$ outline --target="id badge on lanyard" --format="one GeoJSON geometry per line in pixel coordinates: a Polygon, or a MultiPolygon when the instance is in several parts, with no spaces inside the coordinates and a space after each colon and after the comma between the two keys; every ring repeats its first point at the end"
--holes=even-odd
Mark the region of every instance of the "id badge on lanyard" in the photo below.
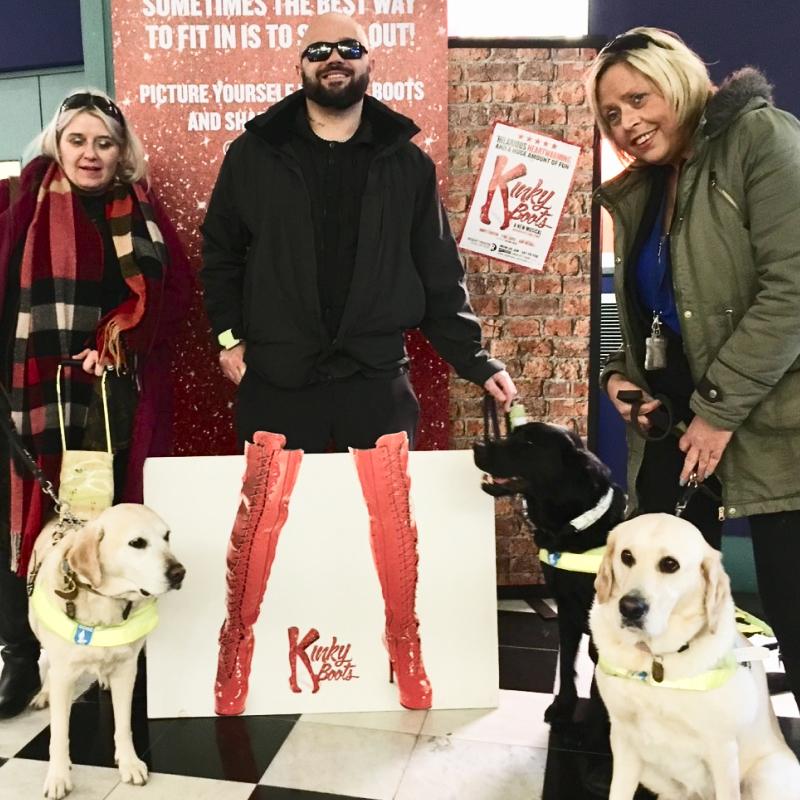
{"type": "Polygon", "coordinates": [[[656,312],[653,317],[651,328],[651,335],[645,339],[645,361],[644,366],[646,371],[653,371],[663,369],[667,366],[667,339],[662,335],[660,314],[656,312]]]}

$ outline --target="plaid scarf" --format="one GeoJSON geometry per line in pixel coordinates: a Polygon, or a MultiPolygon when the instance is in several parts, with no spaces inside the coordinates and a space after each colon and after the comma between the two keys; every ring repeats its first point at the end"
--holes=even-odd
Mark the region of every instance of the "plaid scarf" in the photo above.
{"type": "MultiPolygon", "coordinates": [[[[56,380],[58,365],[96,340],[96,348],[118,368],[126,366],[126,353],[144,352],[151,340],[160,307],[161,282],[168,255],[142,186],[118,184],[109,192],[106,213],[122,275],[131,296],[102,319],[99,299],[104,263],[100,235],[84,211],[61,167],[54,161],[45,172],[25,241],[20,268],[20,297],[11,380],[12,419],[25,444],[48,479],[58,487],[61,447],[56,380]]],[[[12,568],[23,574],[49,501],[29,473],[11,469],[11,519],[12,568]]],[[[77,368],[70,369],[63,387],[67,448],[81,448],[94,377],[77,368]]]]}

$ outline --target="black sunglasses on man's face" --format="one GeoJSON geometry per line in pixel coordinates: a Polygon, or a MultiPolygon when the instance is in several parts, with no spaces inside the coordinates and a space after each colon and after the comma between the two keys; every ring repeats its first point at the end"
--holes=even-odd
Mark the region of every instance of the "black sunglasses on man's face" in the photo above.
{"type": "Polygon", "coordinates": [[[327,60],[331,55],[335,48],[341,58],[347,60],[357,60],[362,58],[362,56],[368,52],[366,47],[357,40],[353,39],[344,39],[337,42],[316,42],[311,44],[305,49],[301,55],[301,59],[306,58],[311,62],[322,62],[327,60]]]}

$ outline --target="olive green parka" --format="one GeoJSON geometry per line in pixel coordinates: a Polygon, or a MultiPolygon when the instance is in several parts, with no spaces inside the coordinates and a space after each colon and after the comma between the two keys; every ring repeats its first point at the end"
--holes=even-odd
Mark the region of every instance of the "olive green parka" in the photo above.
{"type": "MultiPolygon", "coordinates": [[[[690,406],[695,413],[715,427],[734,432],[716,472],[722,482],[724,510],[727,518],[800,509],[800,121],[773,106],[769,84],[758,71],[747,67],[731,76],[710,99],[693,138],[692,153],[680,175],[670,239],[673,284],[684,347],[696,387],[690,406]]],[[[626,261],[647,201],[654,168],[635,162],[619,176],[600,187],[594,197],[608,209],[614,219],[615,291],[620,313],[623,347],[608,357],[601,380],[604,388],[610,375],[616,372],[648,391],[643,364],[644,341],[635,323],[626,280],[626,261]]],[[[629,513],[636,510],[635,483],[645,443],[628,429],[629,513]]]]}

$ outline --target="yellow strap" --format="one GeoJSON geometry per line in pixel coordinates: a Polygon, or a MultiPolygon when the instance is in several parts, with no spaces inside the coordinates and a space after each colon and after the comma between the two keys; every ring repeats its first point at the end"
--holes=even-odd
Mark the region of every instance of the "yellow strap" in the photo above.
{"type": "MultiPolygon", "coordinates": [[[[101,392],[104,414],[104,422],[107,444],[107,452],[112,453],[111,439],[106,386],[106,379],[107,371],[104,369],[101,379],[101,392]]],[[[62,401],[61,386],[61,382],[62,364],[59,364],[57,371],[57,387],[58,409],[62,446],[62,450],[66,451],[65,425],[62,401]]]]}
{"type": "Polygon", "coordinates": [[[559,569],[595,574],[597,573],[605,551],[605,545],[582,553],[563,552],[559,553],[553,553],[541,548],[538,555],[541,561],[559,569]]]}
{"type": "Polygon", "coordinates": [[[739,664],[734,653],[730,652],[711,670],[686,678],[671,680],[664,680],[659,683],[654,680],[651,673],[640,671],[633,671],[614,666],[601,656],[598,661],[598,668],[604,673],[610,676],[635,680],[657,688],[665,688],[695,691],[706,691],[718,688],[725,684],[737,671],[739,664]]]}
{"type": "Polygon", "coordinates": [[[745,636],[760,634],[771,638],[775,638],[772,628],[764,621],[737,606],[735,609],[735,614],[738,630],[745,636]]]}
{"type": "Polygon", "coordinates": [[[52,632],[61,638],[80,645],[96,647],[112,647],[134,643],[155,629],[159,621],[156,598],[152,597],[130,615],[127,620],[117,625],[105,626],[85,626],[71,619],[60,609],[56,607],[38,583],[34,589],[30,599],[31,608],[40,622],[52,632]]]}

